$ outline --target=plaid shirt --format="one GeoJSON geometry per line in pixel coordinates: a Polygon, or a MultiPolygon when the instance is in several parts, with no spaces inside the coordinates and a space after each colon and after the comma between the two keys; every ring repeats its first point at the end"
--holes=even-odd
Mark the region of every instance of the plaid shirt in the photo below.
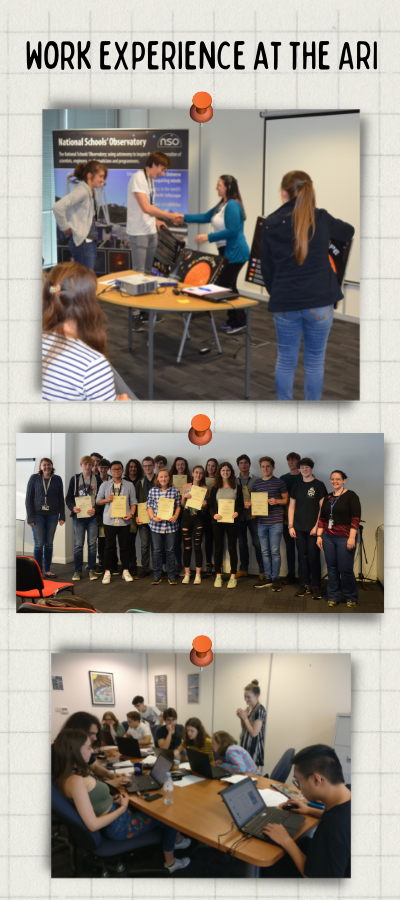
{"type": "MultiPolygon", "coordinates": [[[[155,516],[157,516],[159,497],[163,497],[167,499],[174,499],[174,516],[178,508],[179,510],[181,497],[180,493],[176,487],[172,486],[165,491],[163,491],[158,487],[153,487],[149,492],[147,502],[147,509],[152,508],[155,516]]],[[[154,522],[151,518],[149,524],[151,531],[159,533],[169,533],[178,531],[179,525],[178,520],[175,522],[164,520],[160,522],[154,522]]]]}
{"type": "Polygon", "coordinates": [[[245,749],[238,745],[232,745],[227,748],[225,756],[222,762],[222,767],[235,774],[243,774],[247,773],[253,775],[259,774],[259,771],[250,755],[245,749]]]}

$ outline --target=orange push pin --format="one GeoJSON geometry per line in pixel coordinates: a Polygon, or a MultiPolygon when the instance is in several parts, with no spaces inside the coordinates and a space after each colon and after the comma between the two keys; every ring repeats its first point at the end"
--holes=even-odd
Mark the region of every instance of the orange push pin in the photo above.
{"type": "Polygon", "coordinates": [[[208,666],[213,660],[213,653],[211,649],[212,643],[211,639],[208,636],[200,635],[193,640],[192,644],[193,648],[190,653],[190,660],[192,664],[200,668],[208,666]]]}
{"type": "Polygon", "coordinates": [[[202,446],[208,444],[212,438],[212,433],[210,427],[211,421],[208,416],[200,414],[193,416],[191,423],[192,426],[187,434],[190,442],[198,446],[202,446]]]}
{"type": "Polygon", "coordinates": [[[213,116],[213,110],[211,105],[212,101],[212,96],[207,92],[198,92],[192,97],[193,104],[190,109],[190,116],[192,120],[200,124],[208,122],[213,116]]]}

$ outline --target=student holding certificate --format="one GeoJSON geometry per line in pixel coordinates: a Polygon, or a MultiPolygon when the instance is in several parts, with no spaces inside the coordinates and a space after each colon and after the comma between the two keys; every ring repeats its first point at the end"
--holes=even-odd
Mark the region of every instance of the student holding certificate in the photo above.
{"type": "Polygon", "coordinates": [[[251,510],[248,504],[251,498],[252,486],[254,479],[250,472],[251,461],[247,454],[243,454],[237,458],[237,463],[240,473],[237,477],[237,483],[242,486],[245,507],[240,519],[238,536],[239,540],[240,562],[240,568],[237,574],[237,578],[248,576],[249,558],[248,533],[249,531],[253,545],[260,574],[260,581],[265,581],[264,568],[259,537],[258,538],[257,521],[252,517],[251,510]]]}
{"type": "Polygon", "coordinates": [[[109,584],[111,580],[111,570],[116,549],[116,541],[117,535],[119,545],[121,562],[123,567],[122,578],[128,582],[134,581],[129,571],[129,544],[130,524],[136,510],[136,494],[134,485],[130,481],[122,480],[123,466],[119,460],[113,460],[110,465],[111,481],[102,484],[97,496],[97,504],[104,507],[103,523],[105,534],[105,571],[102,583],[109,584]]]}
{"type": "Polygon", "coordinates": [[[176,534],[178,530],[178,518],[180,511],[180,504],[181,498],[179,490],[173,485],[172,478],[167,469],[161,469],[155,480],[155,484],[149,492],[147,500],[147,508],[149,516],[149,524],[151,532],[153,545],[153,557],[154,585],[160,584],[162,580],[162,562],[163,550],[165,547],[168,578],[169,584],[176,585],[175,560],[174,550],[176,534]]]}
{"type": "MultiPolygon", "coordinates": [[[[213,521],[210,515],[209,508],[207,508],[204,514],[204,528],[205,542],[206,564],[206,570],[207,574],[211,575],[213,570],[212,558],[213,548],[213,521]]],[[[206,485],[210,491],[215,482],[215,477],[218,467],[218,461],[214,457],[207,460],[205,472],[205,479],[206,485]]]]}
{"type": "Polygon", "coordinates": [[[184,543],[184,551],[183,558],[185,573],[182,584],[190,583],[190,565],[192,553],[192,541],[194,537],[196,575],[193,584],[200,584],[203,559],[202,548],[202,540],[204,524],[204,517],[207,507],[207,489],[205,481],[205,469],[200,465],[193,468],[192,475],[193,482],[183,486],[181,504],[182,509],[181,526],[184,543]]]}
{"type": "MultiPolygon", "coordinates": [[[[260,509],[261,514],[257,516],[258,529],[264,565],[265,582],[255,585],[256,589],[272,586],[273,592],[281,592],[281,585],[279,577],[281,564],[280,546],[283,528],[284,507],[288,504],[289,494],[285,482],[281,479],[274,476],[275,461],[269,456],[261,457],[259,462],[262,473],[262,478],[255,480],[252,486],[252,494],[263,493],[267,494],[266,514],[260,509]]],[[[252,505],[252,514],[257,507],[252,505]]]]}
{"type": "Polygon", "coordinates": [[[210,493],[209,506],[211,515],[213,519],[213,530],[215,545],[215,567],[216,575],[214,587],[222,587],[222,571],[224,540],[225,532],[227,536],[231,571],[227,587],[234,589],[237,585],[236,573],[238,560],[237,551],[237,542],[239,518],[244,508],[242,487],[237,482],[232,465],[228,462],[223,462],[218,468],[215,479],[215,484],[210,493]]]}
{"type": "Polygon", "coordinates": [[[95,508],[96,496],[100,483],[100,476],[92,474],[93,460],[91,456],[83,456],[80,463],[82,472],[71,477],[65,503],[69,509],[73,519],[74,541],[74,573],[71,580],[77,581],[81,580],[83,564],[83,550],[86,534],[88,545],[88,564],[90,580],[96,580],[97,576],[95,571],[96,563],[96,545],[98,533],[98,527],[95,508]]]}
{"type": "MultiPolygon", "coordinates": [[[[176,457],[169,471],[169,473],[172,478],[172,484],[182,493],[183,485],[191,482],[191,475],[189,466],[187,460],[181,457],[176,457]]],[[[184,576],[185,572],[182,568],[182,537],[180,521],[179,521],[175,539],[175,549],[174,547],[176,566],[176,571],[180,576],[184,576]]]]}

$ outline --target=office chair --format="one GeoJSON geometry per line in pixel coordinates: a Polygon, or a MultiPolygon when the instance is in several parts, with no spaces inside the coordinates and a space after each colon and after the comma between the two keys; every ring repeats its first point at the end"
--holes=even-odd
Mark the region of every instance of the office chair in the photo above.
{"type": "Polygon", "coordinates": [[[16,595],[25,599],[33,601],[40,598],[56,597],[62,590],[67,590],[74,594],[74,585],[71,583],[54,582],[53,580],[44,580],[39,566],[35,559],[28,557],[16,556],[16,595]]]}
{"type": "MultiPolygon", "coordinates": [[[[161,844],[162,836],[161,830],[157,829],[140,836],[119,841],[113,841],[103,836],[101,831],[92,832],[88,829],[75,809],[67,799],[52,784],[51,794],[52,813],[66,826],[71,850],[71,867],[74,877],[78,877],[78,848],[91,854],[95,860],[101,861],[101,877],[109,877],[110,873],[106,866],[105,861],[133,851],[142,847],[161,844]]],[[[164,868],[154,867],[135,870],[135,876],[140,877],[146,875],[162,874],[169,876],[164,868]]],[[[125,865],[119,860],[115,871],[119,874],[125,871],[125,865]]]]}
{"type": "Polygon", "coordinates": [[[274,768],[269,777],[273,780],[275,780],[281,783],[285,783],[289,775],[292,765],[291,760],[295,752],[295,748],[290,748],[284,753],[279,761],[274,768]]]}

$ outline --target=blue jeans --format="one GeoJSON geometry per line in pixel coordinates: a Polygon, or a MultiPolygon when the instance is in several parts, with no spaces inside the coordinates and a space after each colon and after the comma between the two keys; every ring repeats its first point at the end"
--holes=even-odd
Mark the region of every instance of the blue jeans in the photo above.
{"type": "Polygon", "coordinates": [[[357,538],[354,550],[347,550],[347,537],[340,537],[323,533],[323,546],[328,573],[328,585],[327,592],[328,600],[340,601],[342,590],[346,601],[358,601],[358,587],[354,571],[354,560],[357,543],[357,538]]]}
{"type": "Polygon", "coordinates": [[[96,563],[96,546],[98,531],[98,526],[95,515],[89,518],[73,518],[74,540],[74,569],[78,572],[82,572],[83,562],[83,550],[85,539],[87,533],[88,551],[88,566],[89,570],[95,569],[96,563]]]}
{"type": "Polygon", "coordinates": [[[34,519],[33,531],[34,543],[34,557],[39,566],[43,574],[50,571],[53,551],[53,545],[54,537],[58,522],[58,515],[50,515],[44,516],[35,514],[34,519]]]}
{"type": "Polygon", "coordinates": [[[97,246],[96,241],[84,242],[78,246],[76,246],[71,235],[68,242],[69,246],[74,262],[79,263],[94,271],[97,254],[97,246]]]}
{"type": "Polygon", "coordinates": [[[277,523],[264,523],[258,522],[258,534],[260,541],[265,577],[275,579],[279,578],[281,564],[280,545],[283,529],[283,522],[277,523]]]}
{"type": "MultiPolygon", "coordinates": [[[[157,828],[162,829],[162,846],[164,852],[171,852],[174,848],[177,832],[175,829],[160,821],[158,821],[134,808],[131,805],[124,813],[103,829],[101,829],[102,833],[110,840],[121,841],[133,837],[140,837],[144,834],[157,828]]],[[[120,807],[114,802],[109,813],[120,807]]]]}
{"type": "Polygon", "coordinates": [[[154,581],[158,581],[161,577],[162,573],[162,567],[163,549],[165,546],[168,578],[171,581],[175,581],[175,556],[174,549],[176,532],[160,533],[152,531],[153,553],[153,563],[154,581]]]}
{"type": "Polygon", "coordinates": [[[303,332],[303,358],[305,374],[304,388],[305,400],[321,400],[326,346],[333,319],[333,304],[315,309],[305,309],[274,313],[274,319],[276,330],[278,346],[278,356],[275,371],[275,379],[277,400],[292,400],[294,376],[297,367],[301,338],[303,332]]]}
{"type": "Polygon", "coordinates": [[[152,546],[152,533],[148,524],[144,524],[139,527],[140,531],[141,551],[141,566],[144,571],[150,571],[150,549],[152,546]]]}
{"type": "Polygon", "coordinates": [[[253,544],[260,574],[264,572],[263,558],[257,528],[257,519],[246,518],[246,520],[239,523],[238,532],[240,559],[240,571],[248,571],[249,563],[248,530],[250,531],[251,539],[253,544]]]}

